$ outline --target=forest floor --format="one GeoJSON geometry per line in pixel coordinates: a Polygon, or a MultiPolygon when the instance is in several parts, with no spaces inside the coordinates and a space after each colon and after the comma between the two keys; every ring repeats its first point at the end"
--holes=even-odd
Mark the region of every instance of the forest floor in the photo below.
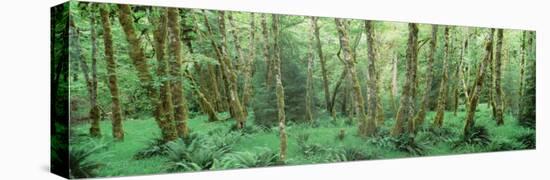
{"type": "MultiPolygon", "coordinates": [[[[505,115],[505,125],[497,127],[495,122],[491,117],[491,111],[485,104],[481,104],[476,115],[476,125],[485,127],[486,131],[466,142],[462,136],[463,124],[466,112],[458,112],[456,116],[451,112],[446,112],[443,128],[439,130],[433,130],[428,127],[435,112],[429,112],[426,119],[426,127],[421,129],[416,135],[414,143],[405,143],[388,135],[393,125],[393,119],[387,119],[385,124],[379,128],[379,136],[370,138],[362,138],[357,136],[357,127],[352,123],[346,123],[346,117],[333,122],[330,117],[321,117],[315,125],[307,124],[289,124],[287,128],[288,140],[288,151],[286,164],[302,164],[336,162],[354,160],[385,159],[394,158],[441,155],[527,149],[534,148],[534,131],[518,125],[517,120],[510,114],[505,115]]],[[[98,162],[103,165],[97,171],[97,177],[151,174],[167,172],[172,164],[168,156],[160,155],[139,159],[134,158],[137,153],[151,147],[152,142],[159,137],[160,133],[156,124],[152,118],[145,118],[137,120],[124,120],[125,141],[121,142],[114,142],[111,133],[111,121],[101,121],[101,129],[103,137],[98,139],[86,138],[74,138],[71,147],[84,146],[89,143],[106,144],[105,150],[90,155],[89,159],[98,162]]],[[[193,133],[207,138],[219,138],[231,147],[230,152],[225,155],[244,153],[253,154],[267,150],[277,153],[279,148],[279,134],[277,128],[263,129],[253,125],[253,113],[248,119],[248,130],[236,136],[229,136],[235,132],[230,130],[234,124],[233,120],[217,122],[208,122],[206,115],[198,115],[188,120],[189,127],[193,133]]],[[[88,132],[89,124],[80,124],[72,127],[72,137],[84,136],[88,132]]],[[[240,167],[255,167],[250,165],[208,169],[222,169],[240,167]]]]}

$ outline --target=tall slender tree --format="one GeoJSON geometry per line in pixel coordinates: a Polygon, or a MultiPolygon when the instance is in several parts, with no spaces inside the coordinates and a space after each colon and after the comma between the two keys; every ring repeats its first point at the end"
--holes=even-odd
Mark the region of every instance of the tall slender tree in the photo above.
{"type": "Polygon", "coordinates": [[[443,63],[442,67],[443,67],[442,75],[442,79],[440,83],[438,97],[436,113],[436,115],[433,122],[433,126],[438,128],[442,127],[445,114],[444,113],[446,108],[448,92],[448,72],[449,50],[449,31],[450,29],[447,25],[444,30],[444,52],[443,63]]]}
{"type": "Polygon", "coordinates": [[[279,131],[280,141],[280,154],[279,158],[281,162],[285,162],[286,158],[287,150],[287,143],[286,126],[285,101],[284,86],[283,88],[281,73],[281,59],[280,57],[281,49],[279,45],[280,32],[279,25],[279,16],[274,14],[272,16],[272,28],[274,40],[273,41],[273,46],[275,53],[274,52],[273,64],[275,76],[276,90],[277,103],[278,111],[279,131]]]}
{"type": "Polygon", "coordinates": [[[428,107],[430,103],[430,96],[429,96],[431,92],[433,79],[433,70],[434,56],[436,52],[437,46],[437,38],[438,26],[436,25],[432,25],[432,28],[430,44],[430,50],[428,56],[428,65],[426,71],[426,85],[424,93],[422,99],[421,105],[418,112],[415,117],[414,120],[415,130],[417,126],[418,127],[422,126],[426,117],[426,110],[428,107]]]}
{"type": "Polygon", "coordinates": [[[471,131],[475,124],[474,118],[480,95],[483,88],[483,84],[485,75],[485,70],[486,70],[485,66],[490,65],[491,60],[493,51],[493,45],[494,29],[490,29],[485,41],[485,55],[483,59],[480,63],[476,77],[474,86],[472,88],[472,92],[470,96],[469,102],[469,106],[467,110],[467,114],[465,122],[464,133],[465,136],[470,136],[471,131]]]}
{"type": "Polygon", "coordinates": [[[112,121],[112,134],[115,139],[120,140],[124,140],[124,135],[121,110],[119,92],[118,88],[117,71],[117,64],[114,55],[113,42],[111,26],[109,15],[110,13],[106,5],[105,5],[100,8],[101,19],[103,30],[104,50],[107,67],[108,84],[111,95],[112,107],[112,111],[111,115],[112,121]]]}
{"type": "Polygon", "coordinates": [[[418,29],[417,24],[413,23],[409,23],[408,26],[409,31],[406,54],[407,65],[407,69],[406,78],[403,88],[400,100],[400,106],[398,112],[396,116],[396,121],[391,133],[391,135],[395,137],[400,136],[407,131],[410,135],[414,135],[414,125],[412,116],[413,116],[415,107],[414,105],[415,99],[414,99],[416,76],[416,63],[417,59],[418,39],[418,29]],[[408,124],[407,128],[404,127],[408,124]]]}
{"type": "Polygon", "coordinates": [[[367,47],[368,61],[367,65],[368,67],[368,97],[368,104],[367,108],[368,112],[367,113],[368,115],[367,126],[374,126],[366,130],[370,131],[365,133],[370,136],[376,134],[376,123],[382,124],[383,120],[379,119],[380,112],[378,110],[377,104],[379,101],[377,76],[375,62],[376,64],[377,59],[375,59],[374,40],[374,36],[373,23],[369,19],[364,22],[365,27],[367,43],[367,47]]]}
{"type": "Polygon", "coordinates": [[[326,67],[326,60],[323,53],[322,44],[320,38],[320,28],[318,25],[318,18],[313,16],[311,17],[312,25],[312,29],[315,36],[315,42],[314,42],[319,59],[321,70],[323,81],[323,85],[325,101],[327,112],[331,112],[332,103],[333,103],[330,98],[330,94],[329,85],[328,75],[326,67]]]}
{"type": "Polygon", "coordinates": [[[495,65],[495,73],[493,74],[495,83],[494,94],[496,109],[496,115],[495,120],[496,118],[497,125],[502,125],[504,124],[503,113],[504,106],[502,98],[501,80],[502,74],[501,76],[502,58],[503,34],[503,29],[498,29],[497,31],[497,35],[495,65]]]}

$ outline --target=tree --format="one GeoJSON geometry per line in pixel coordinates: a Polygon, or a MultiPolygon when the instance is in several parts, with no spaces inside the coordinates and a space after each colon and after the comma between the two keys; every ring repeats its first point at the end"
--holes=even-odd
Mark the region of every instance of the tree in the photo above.
{"type": "Polygon", "coordinates": [[[170,80],[170,85],[173,97],[174,109],[174,120],[176,125],[176,129],[179,137],[185,139],[189,136],[189,131],[187,125],[187,115],[188,117],[187,103],[183,93],[182,62],[185,57],[182,55],[181,50],[180,32],[179,25],[180,18],[178,9],[174,8],[167,8],[166,12],[167,16],[169,46],[170,80]]]}
{"type": "Polygon", "coordinates": [[[418,127],[422,126],[426,117],[426,109],[429,105],[430,101],[430,97],[429,96],[432,88],[433,76],[433,70],[434,56],[436,52],[437,46],[437,36],[438,26],[436,25],[432,25],[432,28],[430,44],[430,50],[428,56],[428,65],[426,71],[426,85],[424,93],[422,99],[421,105],[418,112],[415,117],[414,120],[415,130],[417,126],[418,127]]]}
{"type": "Polygon", "coordinates": [[[153,114],[158,125],[161,130],[162,138],[165,141],[171,141],[177,139],[177,134],[175,126],[173,122],[168,119],[161,117],[161,112],[164,112],[165,110],[162,106],[157,90],[155,89],[152,76],[149,71],[149,66],[146,61],[144,52],[141,46],[141,40],[137,36],[135,32],[133,19],[132,15],[132,11],[129,5],[119,5],[119,14],[118,18],[123,29],[127,40],[129,45],[129,55],[131,59],[134,66],[138,73],[138,77],[141,81],[141,85],[146,91],[149,99],[151,103],[155,108],[153,114]]]}
{"type": "Polygon", "coordinates": [[[74,58],[79,65],[84,77],[86,84],[90,104],[90,108],[89,115],[91,120],[91,124],[89,132],[92,137],[100,137],[101,135],[99,123],[100,119],[99,111],[99,107],[97,103],[97,82],[96,59],[96,52],[97,52],[95,44],[95,32],[94,23],[95,19],[93,14],[91,14],[91,26],[90,33],[92,37],[92,72],[90,73],[89,67],[87,64],[85,56],[82,50],[80,37],[81,33],[79,29],[73,19],[74,18],[70,18],[69,25],[70,23],[70,34],[73,45],[74,43],[75,52],[78,57],[74,58]]]}
{"type": "Polygon", "coordinates": [[[103,31],[104,46],[104,50],[107,67],[108,84],[111,95],[112,107],[112,134],[115,139],[120,140],[124,140],[124,134],[122,120],[122,116],[120,102],[118,83],[117,76],[117,65],[116,60],[114,56],[113,43],[111,25],[109,17],[110,12],[108,10],[106,5],[100,8],[101,19],[103,31]]]}
{"type": "Polygon", "coordinates": [[[450,30],[448,26],[446,26],[444,32],[444,47],[443,68],[442,79],[440,83],[439,90],[437,105],[436,115],[433,123],[434,127],[438,128],[442,127],[443,124],[444,114],[446,108],[446,104],[448,92],[448,72],[449,50],[449,30],[450,30]]]}
{"type": "Polygon", "coordinates": [[[312,16],[311,19],[312,23],[312,27],[315,38],[315,42],[314,42],[317,52],[317,54],[319,58],[321,70],[323,81],[323,85],[325,101],[327,112],[332,112],[332,103],[333,103],[330,98],[329,84],[328,80],[328,76],[326,66],[326,61],[323,53],[322,44],[320,38],[320,28],[318,25],[318,18],[312,16]]]}
{"type": "MultiPolygon", "coordinates": [[[[314,37],[313,35],[309,35],[308,37],[310,44],[309,42],[307,53],[307,77],[306,84],[305,109],[306,109],[305,116],[305,120],[309,122],[313,122],[312,106],[312,94],[314,90],[313,87],[313,70],[314,66],[313,59],[314,59],[313,55],[313,51],[314,37]]],[[[315,26],[313,20],[311,23],[312,30],[315,31],[315,26]]]]}
{"type": "Polygon", "coordinates": [[[285,162],[286,158],[287,144],[286,127],[285,123],[286,119],[285,114],[285,101],[284,88],[281,79],[281,71],[280,67],[281,63],[280,55],[281,51],[279,44],[279,36],[280,32],[279,27],[279,19],[278,15],[272,14],[272,28],[274,39],[273,43],[273,47],[275,52],[274,55],[273,64],[275,75],[276,90],[278,113],[279,128],[280,144],[280,154],[279,158],[281,162],[285,162]]]}
{"type": "Polygon", "coordinates": [[[463,131],[465,137],[470,135],[471,131],[475,124],[474,117],[478,103],[479,98],[482,90],[485,74],[485,66],[490,65],[491,60],[493,51],[493,43],[494,29],[491,28],[488,35],[486,36],[485,49],[485,55],[479,66],[474,85],[472,88],[472,92],[469,101],[469,106],[467,110],[467,114],[465,122],[464,133],[463,131]]]}
{"type": "Polygon", "coordinates": [[[245,63],[244,70],[244,80],[242,100],[243,107],[246,108],[248,105],[250,97],[252,93],[252,68],[255,63],[255,59],[256,55],[255,53],[256,49],[256,40],[255,33],[256,29],[255,20],[255,15],[254,13],[250,13],[250,34],[249,47],[248,51],[249,51],[248,59],[245,63]]]}
{"type": "Polygon", "coordinates": [[[528,35],[527,44],[525,48],[526,52],[526,57],[525,68],[531,70],[527,72],[525,79],[525,85],[520,110],[520,117],[519,121],[521,125],[534,129],[536,129],[536,46],[535,31],[530,31],[528,35]]]}
{"type": "Polygon", "coordinates": [[[339,36],[340,45],[344,53],[343,58],[344,64],[345,62],[345,67],[349,73],[351,77],[354,95],[357,102],[354,108],[358,110],[357,117],[359,124],[358,131],[360,135],[365,136],[372,136],[375,132],[375,124],[371,121],[367,120],[368,117],[366,116],[364,104],[364,98],[362,94],[361,88],[357,74],[357,72],[353,58],[354,56],[350,46],[347,25],[346,21],[335,17],[335,22],[339,36]]]}
{"type": "Polygon", "coordinates": [[[409,31],[406,54],[406,58],[407,62],[406,64],[407,68],[406,79],[403,88],[400,100],[400,106],[397,113],[396,117],[396,121],[391,133],[392,136],[396,137],[402,135],[407,129],[409,135],[413,135],[414,131],[413,121],[412,116],[414,113],[414,95],[415,91],[416,73],[417,50],[418,48],[418,29],[417,24],[413,23],[409,23],[408,26],[409,31]],[[406,130],[404,126],[407,122],[408,126],[406,130]]]}
{"type": "Polygon", "coordinates": [[[272,66],[273,66],[270,50],[269,30],[267,24],[267,19],[265,14],[261,14],[261,24],[263,39],[263,53],[264,59],[266,66],[266,86],[269,90],[270,86],[271,88],[273,76],[273,70],[272,66]]]}
{"type": "Polygon", "coordinates": [[[368,128],[366,134],[370,136],[376,134],[376,123],[380,124],[384,121],[379,119],[379,113],[377,104],[379,101],[377,75],[375,65],[376,62],[374,48],[374,36],[373,25],[372,21],[368,20],[364,22],[365,26],[366,36],[367,41],[368,61],[368,92],[368,108],[367,106],[368,114],[367,126],[372,126],[372,128],[368,128]]]}
{"type": "Polygon", "coordinates": [[[501,76],[502,77],[501,73],[502,59],[502,55],[503,33],[503,29],[498,29],[497,32],[497,45],[496,49],[495,68],[494,78],[495,83],[495,87],[494,89],[495,93],[494,99],[495,97],[496,113],[496,119],[497,125],[502,125],[504,124],[503,113],[504,105],[502,101],[501,76]]]}

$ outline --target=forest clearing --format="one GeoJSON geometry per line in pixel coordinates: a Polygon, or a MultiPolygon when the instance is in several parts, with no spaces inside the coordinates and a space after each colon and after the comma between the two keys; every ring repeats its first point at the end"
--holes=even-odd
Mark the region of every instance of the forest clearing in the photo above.
{"type": "MultiPolygon", "coordinates": [[[[70,176],[74,178],[98,177],[146,174],[353,161],[532,149],[536,148],[535,96],[536,92],[536,36],[534,31],[332,18],[241,12],[108,4],[71,1],[68,6],[70,18],[56,20],[52,28],[53,36],[69,38],[68,59],[68,75],[59,81],[68,83],[70,120],[69,141],[70,176]],[[67,24],[68,30],[61,29],[67,24]]],[[[63,52],[57,52],[52,57],[61,57],[63,52]]],[[[52,44],[54,49],[62,44],[52,44]]]]}

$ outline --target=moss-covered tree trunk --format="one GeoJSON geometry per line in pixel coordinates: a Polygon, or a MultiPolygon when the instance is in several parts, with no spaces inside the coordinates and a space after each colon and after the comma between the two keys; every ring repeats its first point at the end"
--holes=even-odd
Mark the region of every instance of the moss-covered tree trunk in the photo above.
{"type": "Polygon", "coordinates": [[[315,42],[313,42],[315,45],[320,64],[323,82],[324,95],[325,99],[325,103],[327,111],[327,112],[331,112],[332,103],[333,103],[330,98],[330,94],[329,85],[328,75],[326,67],[326,61],[323,53],[322,44],[320,38],[320,28],[318,25],[318,18],[316,17],[311,17],[313,34],[314,34],[315,38],[315,42]]]}
{"type": "Polygon", "coordinates": [[[277,103],[278,111],[279,131],[280,141],[280,150],[279,159],[282,163],[286,161],[287,147],[286,122],[285,107],[285,101],[284,88],[282,83],[281,70],[280,68],[281,64],[281,60],[280,56],[281,50],[279,44],[279,33],[280,35],[279,26],[279,19],[278,15],[272,14],[272,28],[274,39],[273,44],[274,52],[273,65],[273,69],[275,74],[276,90],[277,103]]]}
{"type": "Polygon", "coordinates": [[[339,36],[340,45],[343,51],[343,60],[346,68],[350,75],[354,94],[354,99],[357,101],[354,108],[358,111],[357,114],[357,119],[359,123],[358,131],[361,136],[369,136],[375,134],[375,126],[374,121],[369,121],[367,115],[366,117],[364,102],[364,97],[363,97],[355,65],[356,62],[353,61],[353,56],[349,40],[348,32],[347,23],[346,21],[335,17],[335,22],[339,36]]]}
{"type": "Polygon", "coordinates": [[[249,50],[248,58],[245,63],[244,68],[243,87],[242,104],[244,108],[247,108],[251,97],[253,93],[252,90],[252,69],[255,63],[256,53],[255,54],[256,48],[256,38],[255,33],[256,29],[255,20],[255,15],[254,13],[250,13],[250,30],[249,45],[248,52],[249,50]]]}
{"type": "Polygon", "coordinates": [[[501,78],[502,78],[501,72],[502,60],[502,56],[503,34],[503,29],[498,29],[497,32],[496,54],[494,68],[495,68],[494,79],[495,86],[494,91],[495,106],[496,112],[495,117],[497,125],[503,125],[504,123],[503,114],[504,104],[502,100],[501,78]]]}
{"type": "Polygon", "coordinates": [[[406,54],[407,68],[406,79],[403,86],[402,93],[400,99],[400,104],[399,109],[396,116],[396,121],[391,133],[391,135],[395,137],[400,136],[407,131],[411,136],[414,131],[413,118],[415,103],[414,99],[416,76],[416,67],[418,44],[418,29],[417,24],[409,23],[408,27],[409,31],[406,54]],[[405,124],[408,124],[407,129],[405,129],[405,124]]]}
{"type": "Polygon", "coordinates": [[[170,74],[170,84],[172,95],[174,107],[174,119],[178,136],[181,138],[186,139],[189,134],[187,123],[188,113],[186,98],[184,96],[182,67],[184,59],[185,58],[181,51],[181,44],[180,38],[181,34],[179,26],[180,22],[180,17],[178,9],[174,8],[167,8],[166,11],[167,17],[169,48],[169,62],[170,66],[169,70],[170,74]]]}
{"type": "Polygon", "coordinates": [[[246,109],[243,108],[238,95],[237,76],[235,70],[235,66],[231,63],[227,45],[226,31],[225,24],[225,15],[223,11],[219,11],[218,16],[219,30],[222,38],[220,47],[220,51],[222,56],[220,63],[222,64],[222,72],[226,78],[226,90],[229,96],[228,98],[229,100],[230,110],[232,117],[236,119],[237,128],[240,129],[245,126],[246,118],[245,114],[246,109]]]}
{"type": "Polygon", "coordinates": [[[177,139],[177,134],[175,126],[173,122],[168,119],[164,119],[159,115],[166,110],[162,107],[161,100],[159,94],[154,85],[153,79],[149,71],[149,66],[145,57],[144,52],[141,46],[141,41],[137,36],[135,32],[134,21],[132,15],[132,11],[129,5],[118,5],[119,13],[118,17],[121,25],[123,29],[127,40],[129,45],[129,55],[131,59],[134,66],[138,73],[138,77],[141,82],[141,86],[146,90],[148,97],[151,103],[155,108],[153,114],[158,125],[161,130],[163,141],[171,141],[177,139]]]}
{"type": "Polygon", "coordinates": [[[421,104],[417,114],[416,115],[414,119],[415,130],[416,129],[418,128],[415,127],[421,127],[423,124],[426,117],[426,110],[428,107],[430,103],[430,95],[432,87],[433,77],[433,69],[434,57],[436,52],[437,46],[437,38],[438,26],[436,25],[432,25],[432,28],[430,44],[430,50],[428,56],[428,65],[426,71],[426,85],[421,104]]]}
{"type": "Polygon", "coordinates": [[[438,128],[442,127],[445,114],[446,106],[447,102],[448,90],[449,83],[448,82],[448,72],[449,50],[449,30],[450,30],[448,26],[446,26],[444,30],[444,54],[442,67],[443,69],[441,78],[442,77],[439,88],[438,99],[437,104],[436,115],[433,122],[433,126],[437,128],[438,128]]]}
{"type": "Polygon", "coordinates": [[[113,43],[112,33],[111,26],[108,9],[105,7],[101,7],[100,10],[102,26],[103,28],[104,50],[107,67],[108,84],[111,95],[112,106],[111,110],[112,120],[112,134],[115,139],[120,140],[124,140],[124,133],[123,128],[122,117],[118,87],[117,72],[117,64],[114,56],[113,43]]]}
{"type": "MultiPolygon", "coordinates": [[[[305,109],[305,120],[308,122],[313,122],[313,115],[312,111],[313,105],[312,101],[314,88],[313,90],[313,69],[314,63],[313,58],[314,60],[313,49],[313,45],[315,42],[315,38],[313,34],[308,34],[308,40],[309,40],[306,58],[307,58],[307,75],[306,84],[305,109]]],[[[315,27],[313,20],[311,23],[311,27],[314,32],[315,27]]]]}
{"type": "Polygon", "coordinates": [[[368,94],[369,92],[368,98],[367,109],[368,119],[367,126],[372,126],[367,129],[366,136],[373,136],[376,132],[376,124],[381,125],[383,121],[379,117],[380,112],[377,105],[378,105],[379,101],[377,76],[375,62],[376,64],[374,45],[374,34],[373,25],[372,21],[368,20],[364,22],[366,34],[367,43],[368,63],[367,61],[368,71],[368,94]]]}
{"type": "Polygon", "coordinates": [[[266,14],[261,14],[261,25],[263,41],[263,53],[264,59],[266,66],[266,79],[265,83],[267,88],[271,88],[273,79],[273,70],[272,65],[273,67],[272,59],[270,51],[270,47],[269,30],[267,24],[267,19],[266,14]]]}
{"type": "MultiPolygon", "coordinates": [[[[97,102],[97,79],[94,62],[96,64],[95,56],[95,52],[92,52],[92,74],[90,74],[89,66],[86,61],[86,57],[82,51],[83,50],[81,44],[80,37],[81,33],[79,29],[72,18],[70,18],[70,34],[73,47],[77,57],[74,57],[75,61],[79,66],[83,74],[84,78],[86,82],[86,88],[88,93],[88,97],[90,104],[90,109],[89,113],[91,124],[89,132],[92,137],[100,137],[101,135],[99,123],[99,108],[97,102]]],[[[95,40],[93,40],[92,45],[95,49],[95,40]]],[[[92,26],[93,32],[90,33],[95,34],[95,30],[92,26]]],[[[96,49],[91,50],[96,52],[96,49]]],[[[93,27],[93,22],[91,24],[93,27]]]]}
{"type": "Polygon", "coordinates": [[[474,126],[475,122],[474,118],[479,99],[481,94],[484,82],[485,72],[486,69],[485,66],[490,65],[491,60],[493,51],[493,43],[494,29],[489,29],[489,33],[486,37],[485,48],[485,54],[484,58],[480,63],[476,77],[474,86],[472,87],[472,91],[470,99],[469,106],[467,111],[467,115],[465,120],[464,135],[469,136],[471,130],[474,126]]]}
{"type": "Polygon", "coordinates": [[[520,113],[520,117],[519,121],[521,125],[531,128],[536,129],[536,38],[535,32],[531,31],[528,35],[527,45],[526,50],[526,57],[525,68],[528,70],[526,74],[525,81],[524,90],[522,98],[520,113]]]}

